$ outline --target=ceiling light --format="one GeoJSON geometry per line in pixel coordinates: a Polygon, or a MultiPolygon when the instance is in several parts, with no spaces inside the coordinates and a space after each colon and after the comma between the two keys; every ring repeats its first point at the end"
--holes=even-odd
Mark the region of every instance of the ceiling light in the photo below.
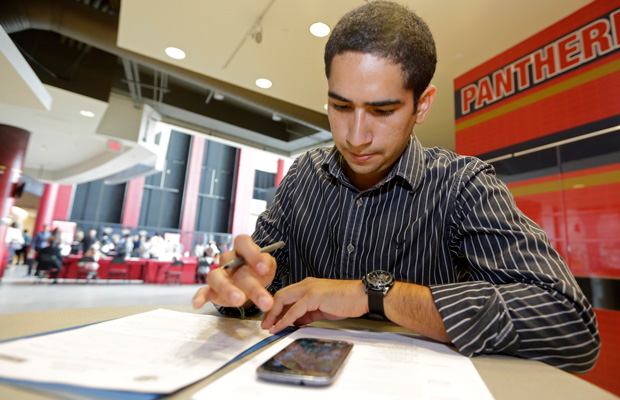
{"type": "Polygon", "coordinates": [[[328,104],[327,103],[324,105],[324,109],[327,110],[328,108],[328,104]]]}
{"type": "Polygon", "coordinates": [[[266,89],[271,87],[272,86],[272,82],[270,80],[262,78],[256,80],[256,85],[262,88],[266,89]]]}
{"type": "Polygon", "coordinates": [[[81,110],[80,113],[80,115],[91,118],[95,116],[96,115],[92,112],[87,110],[81,110]]]}
{"type": "Polygon", "coordinates": [[[14,206],[12,206],[11,209],[12,213],[17,215],[22,218],[26,218],[28,216],[28,212],[25,210],[21,208],[14,206]]]}
{"type": "Polygon", "coordinates": [[[329,26],[321,22],[317,22],[317,23],[312,24],[309,29],[312,34],[317,37],[323,37],[327,36],[330,32],[330,30],[329,26]]]}
{"type": "Polygon", "coordinates": [[[273,113],[272,118],[273,121],[281,121],[282,119],[282,118],[279,114],[275,113],[273,113]]]}
{"type": "Polygon", "coordinates": [[[213,97],[216,100],[220,101],[224,100],[225,96],[223,94],[219,93],[215,93],[213,97]]]}
{"type": "Polygon", "coordinates": [[[165,49],[165,53],[170,57],[176,59],[183,59],[187,56],[186,55],[184,51],[178,48],[174,47],[168,47],[165,49]]]}

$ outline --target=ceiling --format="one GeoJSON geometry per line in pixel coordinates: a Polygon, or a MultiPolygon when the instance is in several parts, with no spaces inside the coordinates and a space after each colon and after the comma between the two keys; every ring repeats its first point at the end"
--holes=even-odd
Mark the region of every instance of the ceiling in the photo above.
{"type": "MultiPolygon", "coordinates": [[[[286,156],[293,156],[310,147],[331,142],[325,108],[327,88],[323,67],[323,49],[327,39],[311,36],[308,28],[313,22],[321,21],[332,27],[344,13],[365,2],[361,0],[168,0],[1,0],[0,5],[0,22],[17,49],[18,62],[0,61],[0,86],[11,89],[0,92],[0,123],[18,126],[31,132],[25,163],[26,174],[47,182],[76,183],[99,178],[140,161],[135,155],[111,165],[116,156],[106,147],[110,136],[97,131],[103,118],[118,120],[132,112],[116,114],[123,106],[140,110],[145,103],[159,114],[163,122],[174,124],[233,143],[259,148],[286,156]],[[163,52],[169,46],[181,48],[187,54],[184,60],[174,60],[163,52]],[[267,78],[274,83],[269,89],[260,89],[254,82],[259,78],[267,78]],[[43,85],[24,72],[27,63],[43,85]],[[79,110],[91,110],[95,117],[83,117],[79,110]],[[274,122],[274,112],[283,119],[274,122]]],[[[416,134],[426,147],[438,146],[454,150],[453,79],[585,6],[589,0],[401,0],[425,19],[435,36],[439,62],[433,83],[439,90],[430,116],[422,126],[416,127],[416,134]]],[[[4,57],[15,59],[15,50],[3,45],[4,57]]],[[[135,143],[126,140],[124,151],[131,151],[135,143]]]]}

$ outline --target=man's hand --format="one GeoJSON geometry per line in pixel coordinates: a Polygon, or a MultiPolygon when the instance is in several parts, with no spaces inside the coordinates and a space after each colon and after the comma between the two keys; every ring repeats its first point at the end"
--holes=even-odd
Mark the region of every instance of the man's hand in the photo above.
{"type": "Polygon", "coordinates": [[[219,268],[210,271],[207,277],[208,286],[199,289],[193,299],[192,304],[195,309],[201,308],[206,302],[210,301],[225,307],[238,307],[244,305],[249,299],[262,310],[267,311],[273,307],[273,298],[265,288],[273,280],[276,270],[276,261],[270,254],[260,252],[258,247],[248,235],[240,235],[234,240],[234,250],[222,254],[221,261],[222,265],[236,257],[243,256],[247,264],[240,267],[226,270],[219,268]]]}
{"type": "Polygon", "coordinates": [[[368,312],[368,303],[362,280],[342,280],[307,278],[302,281],[285,287],[275,294],[273,307],[263,316],[262,329],[269,329],[270,333],[276,333],[293,323],[297,325],[307,324],[317,320],[324,319],[334,320],[361,316],[368,312]]]}

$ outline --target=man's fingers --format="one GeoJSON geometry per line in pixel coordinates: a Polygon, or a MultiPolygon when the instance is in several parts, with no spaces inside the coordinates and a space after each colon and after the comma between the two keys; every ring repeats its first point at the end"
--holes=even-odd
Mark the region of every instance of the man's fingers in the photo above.
{"type": "Polygon", "coordinates": [[[274,324],[276,320],[282,312],[285,306],[281,301],[276,301],[274,298],[274,303],[270,310],[264,314],[263,320],[260,326],[264,329],[270,329],[274,324]]]}
{"type": "Polygon", "coordinates": [[[244,304],[247,300],[245,293],[238,287],[234,283],[229,275],[223,270],[215,270],[207,275],[207,283],[209,284],[210,290],[218,295],[211,298],[207,298],[208,301],[212,301],[223,306],[238,307],[244,304]]]}
{"type": "Polygon", "coordinates": [[[306,298],[304,298],[292,305],[284,315],[274,325],[269,328],[269,332],[273,334],[277,333],[301,318],[308,312],[314,310],[309,310],[307,304],[306,298]]]}
{"type": "Polygon", "coordinates": [[[208,290],[208,286],[204,286],[206,287],[201,287],[196,293],[192,300],[192,305],[194,309],[199,309],[207,302],[206,297],[206,293],[208,290]]]}
{"type": "Polygon", "coordinates": [[[224,253],[221,259],[222,265],[241,255],[245,260],[245,265],[232,269],[216,269],[210,272],[207,276],[208,287],[198,291],[194,298],[192,303],[195,308],[200,308],[205,302],[210,301],[225,307],[238,307],[244,305],[249,299],[264,311],[270,310],[273,304],[273,298],[265,288],[268,283],[272,281],[276,268],[276,261],[270,254],[260,253],[260,247],[253,242],[252,238],[246,235],[239,235],[235,240],[234,251],[224,253]]]}
{"type": "Polygon", "coordinates": [[[298,283],[286,287],[277,292],[274,298],[274,303],[272,308],[265,316],[261,325],[263,329],[269,329],[271,333],[276,333],[296,320],[300,316],[292,320],[293,316],[300,314],[304,315],[307,301],[305,297],[306,293],[305,285],[302,283],[298,283]]]}
{"type": "Polygon", "coordinates": [[[231,278],[235,285],[241,289],[257,307],[264,311],[270,310],[273,304],[273,299],[270,293],[266,290],[253,272],[246,266],[239,268],[232,276],[231,278]]]}

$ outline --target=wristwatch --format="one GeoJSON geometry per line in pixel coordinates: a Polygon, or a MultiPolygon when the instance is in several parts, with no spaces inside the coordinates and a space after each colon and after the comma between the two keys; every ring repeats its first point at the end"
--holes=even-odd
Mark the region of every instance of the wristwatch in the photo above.
{"type": "Polygon", "coordinates": [[[363,277],[362,280],[365,285],[365,290],[368,295],[369,312],[368,316],[373,319],[386,320],[383,303],[384,297],[394,284],[394,277],[391,272],[383,270],[378,270],[370,272],[363,277]]]}

